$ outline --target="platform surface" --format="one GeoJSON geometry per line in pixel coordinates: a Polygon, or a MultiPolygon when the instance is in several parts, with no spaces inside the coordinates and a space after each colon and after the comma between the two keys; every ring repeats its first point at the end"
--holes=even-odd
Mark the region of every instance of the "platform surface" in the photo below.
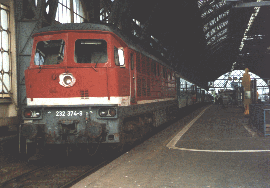
{"type": "Polygon", "coordinates": [[[270,187],[270,181],[269,176],[270,170],[269,166],[270,162],[270,137],[262,137],[256,133],[248,123],[248,118],[245,118],[240,108],[230,107],[224,109],[218,108],[215,104],[202,109],[194,113],[194,118],[180,120],[118,158],[112,162],[76,184],[73,188],[77,187],[124,188],[143,187],[150,188],[206,187],[270,187]]]}

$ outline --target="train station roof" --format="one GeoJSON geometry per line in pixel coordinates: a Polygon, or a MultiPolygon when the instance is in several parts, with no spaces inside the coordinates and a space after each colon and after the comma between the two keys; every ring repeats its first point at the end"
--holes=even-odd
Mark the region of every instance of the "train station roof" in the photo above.
{"type": "Polygon", "coordinates": [[[186,77],[203,87],[207,86],[207,82],[216,80],[221,75],[232,70],[248,68],[254,73],[263,78],[269,78],[270,58],[270,18],[270,1],[250,0],[181,0],[174,1],[153,0],[135,0],[129,10],[133,19],[139,21],[143,28],[147,28],[147,32],[154,38],[160,42],[165,50],[175,69],[186,77]]]}

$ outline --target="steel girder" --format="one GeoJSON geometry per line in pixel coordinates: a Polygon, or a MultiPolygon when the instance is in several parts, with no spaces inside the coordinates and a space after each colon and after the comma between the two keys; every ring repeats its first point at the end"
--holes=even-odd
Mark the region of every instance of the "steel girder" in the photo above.
{"type": "Polygon", "coordinates": [[[15,0],[17,9],[17,16],[18,14],[17,20],[22,21],[31,21],[35,20],[40,22],[40,27],[42,27],[53,24],[55,21],[55,17],[57,9],[58,4],[58,0],[48,0],[47,2],[44,0],[37,0],[37,4],[36,5],[35,0],[15,0]]]}
{"type": "Polygon", "coordinates": [[[115,24],[118,28],[119,28],[125,33],[131,33],[131,28],[132,18],[131,13],[132,1],[130,0],[115,0],[112,5],[111,10],[111,12],[108,19],[109,23],[115,24]]]}
{"type": "Polygon", "coordinates": [[[38,0],[36,5],[35,0],[15,0],[16,27],[16,36],[17,66],[18,76],[17,80],[18,86],[18,103],[19,107],[26,105],[26,94],[25,87],[24,72],[30,64],[31,53],[32,49],[32,34],[42,27],[50,25],[55,22],[55,17],[57,9],[58,0],[48,0],[47,2],[44,0],[38,0]],[[48,14],[46,11],[47,8],[48,14]]]}
{"type": "Polygon", "coordinates": [[[270,1],[262,1],[260,2],[250,2],[240,3],[235,5],[234,8],[242,8],[255,7],[270,6],[270,1]]]}

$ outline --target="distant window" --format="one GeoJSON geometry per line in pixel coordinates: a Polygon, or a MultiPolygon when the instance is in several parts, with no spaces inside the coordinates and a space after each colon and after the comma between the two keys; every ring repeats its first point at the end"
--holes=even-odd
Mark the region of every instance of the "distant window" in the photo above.
{"type": "Polygon", "coordinates": [[[107,52],[107,43],[105,40],[93,39],[80,39],[75,41],[75,62],[78,63],[106,63],[108,59],[107,52]]]}
{"type": "Polygon", "coordinates": [[[187,88],[186,87],[186,81],[184,79],[180,79],[180,88],[182,92],[186,92],[187,88]]]}
{"type": "Polygon", "coordinates": [[[50,40],[48,41],[41,41],[37,43],[37,45],[34,60],[35,65],[53,65],[58,64],[62,62],[64,57],[64,52],[65,42],[62,40],[50,40]]]}
{"type": "Polygon", "coordinates": [[[59,0],[58,5],[56,16],[55,20],[60,22],[61,23],[81,23],[83,22],[85,17],[83,9],[83,5],[81,0],[59,0]]]}
{"type": "Polygon", "coordinates": [[[10,51],[10,40],[9,21],[9,9],[7,6],[0,4],[0,29],[1,27],[0,34],[0,50],[1,48],[0,55],[0,78],[1,76],[0,85],[0,93],[3,94],[7,94],[11,87],[11,73],[10,66],[11,68],[10,51]],[[3,81],[3,82],[1,81],[2,79],[3,81]]]}

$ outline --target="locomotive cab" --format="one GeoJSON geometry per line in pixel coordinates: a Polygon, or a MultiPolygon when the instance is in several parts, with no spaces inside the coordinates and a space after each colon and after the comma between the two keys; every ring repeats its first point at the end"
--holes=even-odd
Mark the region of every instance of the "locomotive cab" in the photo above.
{"type": "Polygon", "coordinates": [[[125,65],[124,50],[125,45],[117,36],[110,32],[92,31],[81,31],[77,32],[66,30],[50,31],[36,33],[33,37],[34,39],[31,62],[29,67],[25,72],[25,76],[27,96],[27,103],[23,115],[24,123],[22,127],[21,135],[29,140],[33,140],[37,137],[39,130],[43,133],[46,144],[81,143],[95,142],[99,141],[106,142],[119,142],[119,129],[115,126],[118,122],[117,106],[129,105],[129,93],[122,91],[121,87],[129,87],[128,83],[120,85],[116,84],[129,77],[128,69],[122,69],[125,65]],[[119,68],[122,76],[119,78],[119,68]]]}

